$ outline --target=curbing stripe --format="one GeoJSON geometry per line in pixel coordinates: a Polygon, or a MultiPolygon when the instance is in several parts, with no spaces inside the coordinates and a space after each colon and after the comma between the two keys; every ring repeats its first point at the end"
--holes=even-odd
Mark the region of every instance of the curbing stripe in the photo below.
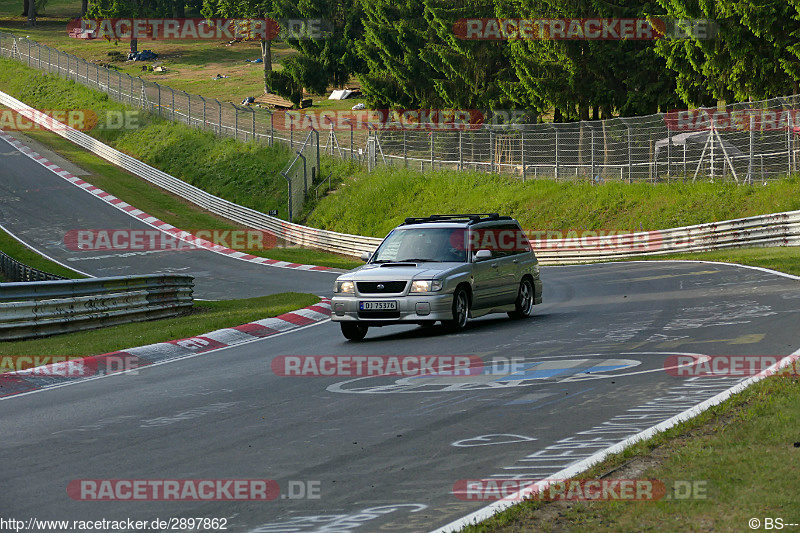
{"type": "Polygon", "coordinates": [[[70,360],[70,367],[77,375],[61,376],[55,370],[61,363],[46,365],[24,371],[0,374],[0,399],[38,390],[59,386],[69,382],[83,381],[101,375],[121,372],[199,353],[208,353],[224,348],[250,342],[329,319],[332,302],[327,298],[321,298],[320,302],[311,306],[277,316],[229,328],[224,328],[190,338],[173,340],[99,355],[70,360]]]}
{"type": "MultiPolygon", "coordinates": [[[[157,229],[164,230],[168,229],[178,233],[182,231],[144,212],[85,181],[65,171],[55,172],[58,167],[4,131],[0,129],[0,138],[22,153],[65,180],[81,188],[107,203],[157,229]]],[[[305,265],[274,260],[270,262],[262,261],[258,257],[210,243],[201,239],[192,238],[195,246],[236,259],[278,268],[289,268],[297,270],[320,271],[329,271],[333,273],[338,272],[330,267],[314,265],[305,265]]],[[[184,232],[188,236],[192,236],[188,232],[184,232]]]]}

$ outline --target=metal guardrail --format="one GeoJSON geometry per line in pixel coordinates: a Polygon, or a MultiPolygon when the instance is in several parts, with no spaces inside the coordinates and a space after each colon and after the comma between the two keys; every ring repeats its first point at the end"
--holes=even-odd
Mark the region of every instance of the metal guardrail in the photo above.
{"type": "MultiPolygon", "coordinates": [[[[215,196],[110,147],[86,134],[54,121],[50,117],[0,91],[0,104],[15,108],[27,118],[134,174],[213,213],[247,227],[269,230],[286,241],[304,246],[355,257],[366,251],[372,251],[382,242],[381,238],[360,236],[317,229],[287,222],[215,196]]],[[[800,210],[663,230],[659,232],[661,241],[657,249],[618,247],[593,249],[582,246],[573,249],[569,243],[548,242],[547,247],[536,250],[542,264],[595,261],[682,252],[704,251],[745,246],[800,246],[800,210]]],[[[631,240],[647,239],[653,232],[632,233],[631,240]]]]}
{"type": "Polygon", "coordinates": [[[185,274],[152,274],[152,275],[66,280],[43,281],[35,283],[4,283],[0,289],[0,340],[18,340],[89,329],[137,321],[175,316],[192,307],[193,277],[185,274]]]}
{"type": "Polygon", "coordinates": [[[63,280],[68,278],[48,273],[31,267],[20,262],[0,251],[0,274],[10,282],[27,282],[57,280],[63,280]]]}

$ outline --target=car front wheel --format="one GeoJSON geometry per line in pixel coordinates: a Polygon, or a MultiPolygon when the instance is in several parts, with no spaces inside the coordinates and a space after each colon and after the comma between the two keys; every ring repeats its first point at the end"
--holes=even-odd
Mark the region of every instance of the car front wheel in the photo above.
{"type": "Polygon", "coordinates": [[[365,338],[368,331],[368,326],[358,323],[344,322],[340,324],[343,336],[349,340],[355,341],[359,341],[365,338]]]}
{"type": "Polygon", "coordinates": [[[532,283],[529,278],[524,278],[520,284],[517,298],[515,302],[515,309],[513,312],[509,312],[508,315],[513,318],[526,318],[531,316],[533,312],[534,300],[534,291],[532,283]]]}
{"type": "Polygon", "coordinates": [[[469,296],[466,290],[460,287],[456,289],[453,297],[452,312],[453,319],[445,322],[444,325],[450,330],[461,330],[465,328],[469,313],[469,296]]]}

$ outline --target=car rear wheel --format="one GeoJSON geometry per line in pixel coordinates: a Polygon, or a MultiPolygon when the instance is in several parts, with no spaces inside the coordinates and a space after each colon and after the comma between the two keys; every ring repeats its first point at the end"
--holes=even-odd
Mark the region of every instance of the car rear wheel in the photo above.
{"type": "Polygon", "coordinates": [[[456,289],[453,297],[452,312],[453,319],[448,321],[443,322],[447,329],[455,331],[464,329],[466,325],[469,313],[469,296],[467,292],[462,286],[456,289]]]}
{"type": "Polygon", "coordinates": [[[359,341],[365,338],[368,331],[368,326],[358,323],[344,322],[340,324],[343,336],[349,340],[355,341],[359,341]]]}
{"type": "Polygon", "coordinates": [[[517,298],[515,302],[515,309],[513,312],[509,312],[508,315],[513,318],[526,318],[531,316],[533,312],[534,300],[534,291],[532,283],[529,278],[524,278],[520,284],[517,298]]]}

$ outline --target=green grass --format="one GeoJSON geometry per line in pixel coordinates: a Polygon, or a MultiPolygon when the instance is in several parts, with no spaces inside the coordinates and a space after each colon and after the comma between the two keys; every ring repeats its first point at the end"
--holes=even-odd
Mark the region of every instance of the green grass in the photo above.
{"type": "Polygon", "coordinates": [[[71,333],[44,338],[10,343],[0,343],[0,355],[43,355],[88,356],[171,340],[191,337],[222,328],[235,326],[278,315],[317,303],[319,299],[316,295],[290,292],[254,298],[238,300],[195,302],[193,313],[181,317],[126,324],[88,331],[71,333]]]}
{"type": "Polygon", "coordinates": [[[0,227],[0,251],[22,263],[38,270],[72,279],[78,279],[86,277],[49,260],[32,250],[15,239],[0,227]]]}
{"type": "Polygon", "coordinates": [[[308,219],[309,225],[336,231],[382,237],[407,216],[426,216],[434,213],[497,212],[517,218],[526,230],[564,229],[655,230],[776,212],[800,209],[800,177],[796,176],[764,185],[746,186],[705,182],[689,183],[628,183],[610,182],[596,186],[586,183],[559,183],[552,180],[529,180],[524,183],[518,179],[472,172],[439,171],[422,174],[416,170],[396,169],[381,169],[370,174],[362,173],[345,182],[336,193],[323,199],[308,219]]]}
{"type": "Polygon", "coordinates": [[[682,480],[702,483],[706,489],[706,499],[638,502],[621,501],[582,502],[559,508],[556,512],[542,513],[542,509],[556,504],[537,502],[524,502],[479,525],[466,528],[465,532],[572,531],[584,532],[653,531],[679,532],[690,531],[747,531],[749,518],[779,517],[796,523],[800,521],[796,503],[797,480],[800,469],[797,465],[798,437],[796,429],[800,423],[800,386],[796,377],[772,377],[761,382],[695,418],[612,457],[577,477],[581,479],[593,479],[636,458],[663,457],[636,478],[669,481],[682,480]]]}

